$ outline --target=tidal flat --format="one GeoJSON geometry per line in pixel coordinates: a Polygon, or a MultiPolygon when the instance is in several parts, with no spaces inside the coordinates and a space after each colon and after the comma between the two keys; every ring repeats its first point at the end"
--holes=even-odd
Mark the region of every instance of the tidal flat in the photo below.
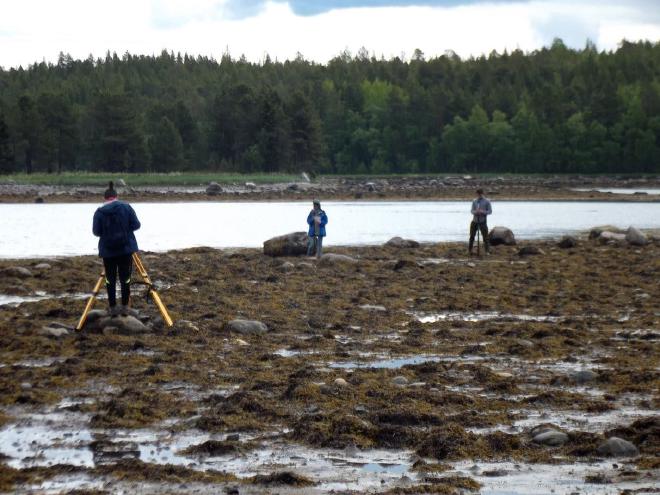
{"type": "Polygon", "coordinates": [[[93,256],[30,260],[0,260],[0,367],[0,492],[15,493],[404,493],[483,494],[657,493],[660,475],[660,243],[634,247],[580,239],[576,247],[561,249],[555,241],[522,242],[540,248],[539,255],[519,256],[520,246],[495,246],[492,256],[468,257],[464,243],[423,244],[417,248],[375,247],[332,247],[328,251],[349,256],[323,262],[303,257],[270,258],[255,249],[218,250],[203,247],[141,256],[176,324],[166,328],[140,285],[134,287],[133,307],[143,327],[126,328],[98,313],[80,333],[73,329],[103,265],[93,256]],[[237,319],[258,321],[264,325],[231,325],[237,319]]]}

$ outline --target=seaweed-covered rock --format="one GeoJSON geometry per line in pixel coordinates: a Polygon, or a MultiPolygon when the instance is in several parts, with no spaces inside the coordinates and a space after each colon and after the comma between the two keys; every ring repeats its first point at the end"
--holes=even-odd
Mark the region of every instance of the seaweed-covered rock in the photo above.
{"type": "Polygon", "coordinates": [[[492,246],[503,245],[516,245],[515,237],[513,233],[509,228],[501,226],[496,226],[490,231],[488,241],[492,246]]]}
{"type": "Polygon", "coordinates": [[[33,276],[32,272],[28,269],[24,267],[18,266],[11,266],[0,270],[0,274],[7,277],[24,278],[29,278],[33,276]]]}
{"type": "Polygon", "coordinates": [[[225,328],[229,331],[241,334],[262,334],[267,333],[268,327],[262,322],[254,320],[247,320],[237,319],[229,321],[226,325],[225,328]]]}
{"type": "Polygon", "coordinates": [[[358,260],[349,256],[345,255],[332,253],[328,253],[321,256],[319,260],[319,266],[349,265],[353,265],[358,263],[358,260]]]}
{"type": "Polygon", "coordinates": [[[308,235],[304,232],[295,232],[275,237],[268,240],[263,243],[264,254],[268,256],[295,256],[306,255],[307,249],[308,235]]]}
{"type": "Polygon", "coordinates": [[[525,246],[521,248],[520,248],[518,252],[519,257],[520,256],[541,255],[545,254],[545,252],[541,249],[536,246],[525,246]]]}
{"type": "Polygon", "coordinates": [[[626,240],[629,244],[639,246],[643,246],[647,244],[648,240],[644,233],[631,225],[626,232],[625,237],[626,240]]]}
{"type": "Polygon", "coordinates": [[[627,457],[639,455],[639,450],[635,445],[628,441],[617,437],[611,437],[597,448],[597,453],[600,455],[615,457],[627,457]]]}
{"type": "Polygon", "coordinates": [[[603,231],[597,239],[603,244],[609,243],[620,244],[624,243],[626,240],[626,235],[622,233],[618,233],[609,231],[603,231]]]}
{"type": "Polygon", "coordinates": [[[404,239],[398,236],[392,238],[385,243],[385,246],[397,248],[416,248],[420,245],[417,241],[409,239],[404,239]]]}
{"type": "Polygon", "coordinates": [[[572,248],[577,246],[577,240],[574,236],[568,235],[564,235],[558,243],[558,246],[563,249],[565,249],[572,248]]]}

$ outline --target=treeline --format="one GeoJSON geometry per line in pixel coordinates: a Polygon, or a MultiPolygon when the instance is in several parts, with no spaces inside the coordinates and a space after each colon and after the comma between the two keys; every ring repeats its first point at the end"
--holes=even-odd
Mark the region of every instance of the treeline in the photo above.
{"type": "Polygon", "coordinates": [[[206,170],[249,172],[394,173],[455,172],[587,173],[660,172],[660,43],[622,43],[615,52],[600,52],[590,43],[582,50],[571,50],[558,39],[549,47],[528,54],[518,51],[463,60],[451,52],[428,60],[417,50],[411,60],[372,58],[364,50],[353,56],[345,52],[324,66],[300,58],[282,63],[268,59],[257,65],[225,54],[220,60],[163,52],[160,56],[108,55],[103,59],[75,60],[61,53],[57,64],[37,63],[25,69],[0,70],[0,173],[75,170],[124,172],[206,170]]]}

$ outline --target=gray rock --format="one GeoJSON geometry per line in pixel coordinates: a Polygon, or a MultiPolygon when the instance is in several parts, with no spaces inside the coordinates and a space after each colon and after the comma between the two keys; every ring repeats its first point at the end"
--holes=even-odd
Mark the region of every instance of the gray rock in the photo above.
{"type": "Polygon", "coordinates": [[[32,272],[28,269],[24,267],[16,266],[11,266],[1,270],[0,273],[1,274],[8,277],[23,278],[28,278],[33,276],[32,272]]]}
{"type": "Polygon", "coordinates": [[[268,240],[263,243],[264,254],[268,256],[296,256],[305,255],[307,252],[307,247],[308,237],[306,232],[295,232],[284,235],[275,237],[268,240]]]}
{"type": "Polygon", "coordinates": [[[293,191],[297,191],[299,189],[299,185],[295,183],[292,183],[287,186],[287,190],[293,191]]]}
{"type": "Polygon", "coordinates": [[[597,453],[600,455],[614,457],[624,457],[635,456],[639,454],[638,448],[632,443],[618,437],[611,437],[597,448],[597,453]]]}
{"type": "Polygon", "coordinates": [[[255,183],[251,182],[246,182],[245,185],[246,189],[251,190],[253,190],[257,188],[257,186],[255,183]]]}
{"type": "Polygon", "coordinates": [[[515,237],[513,233],[509,228],[501,226],[496,226],[492,228],[489,234],[489,241],[490,245],[494,246],[501,245],[516,245],[515,237]]]}
{"type": "Polygon", "coordinates": [[[600,376],[592,370],[581,370],[570,375],[570,379],[574,382],[578,384],[582,384],[590,382],[595,380],[600,376]]]}
{"type": "Polygon", "coordinates": [[[131,335],[147,333],[151,330],[147,326],[134,316],[127,315],[125,316],[119,316],[111,318],[112,325],[117,327],[120,333],[128,335],[131,335]]]}
{"type": "Polygon", "coordinates": [[[545,253],[544,251],[536,246],[525,246],[521,248],[520,248],[518,252],[519,257],[520,256],[539,255],[544,255],[545,253]]]}
{"type": "Polygon", "coordinates": [[[376,305],[367,304],[363,305],[360,305],[359,308],[367,311],[378,312],[386,312],[387,310],[384,306],[380,305],[376,305]]]}
{"type": "Polygon", "coordinates": [[[348,382],[346,382],[346,380],[342,378],[338,378],[334,380],[334,384],[337,386],[342,387],[346,387],[348,386],[348,382]]]}
{"type": "Polygon", "coordinates": [[[575,237],[568,235],[564,235],[558,243],[558,247],[565,249],[572,248],[577,246],[577,240],[575,237]]]}
{"type": "Polygon", "coordinates": [[[222,193],[223,191],[222,187],[216,182],[210,182],[206,189],[206,194],[209,195],[218,195],[222,193]]]}
{"type": "Polygon", "coordinates": [[[56,327],[46,326],[48,327],[42,327],[37,333],[42,336],[58,338],[63,337],[69,335],[70,331],[66,328],[56,327]]]}
{"type": "Polygon", "coordinates": [[[643,246],[647,244],[648,240],[646,236],[639,230],[632,226],[630,226],[627,231],[625,235],[625,239],[629,244],[639,246],[643,246]]]}
{"type": "Polygon", "coordinates": [[[385,246],[399,248],[415,248],[419,247],[419,242],[412,240],[408,239],[404,239],[400,237],[394,237],[385,243],[385,246]]]}
{"type": "Polygon", "coordinates": [[[395,377],[390,381],[395,385],[402,386],[406,386],[409,382],[407,378],[404,376],[400,375],[395,377]]]}
{"type": "Polygon", "coordinates": [[[38,270],[48,270],[52,268],[52,267],[50,264],[46,263],[40,263],[34,266],[34,268],[38,270]]]}
{"type": "Polygon", "coordinates": [[[551,429],[547,429],[533,436],[532,441],[535,443],[548,446],[560,446],[564,444],[568,439],[568,435],[564,433],[557,430],[551,429]]]}
{"type": "Polygon", "coordinates": [[[285,272],[289,272],[295,269],[295,265],[292,263],[288,261],[286,261],[279,266],[279,270],[285,272]]]}
{"type": "Polygon", "coordinates": [[[188,320],[178,320],[174,322],[174,330],[178,330],[184,332],[199,332],[199,328],[190,321],[188,320]]]}
{"type": "Polygon", "coordinates": [[[622,233],[618,233],[609,231],[603,231],[598,238],[600,242],[604,244],[609,242],[616,243],[624,243],[626,240],[626,235],[622,233]]]}
{"type": "Polygon", "coordinates": [[[267,333],[268,327],[263,323],[259,321],[253,320],[247,320],[237,319],[229,321],[226,325],[226,329],[230,331],[245,335],[250,334],[262,334],[267,333]]]}
{"type": "Polygon", "coordinates": [[[318,263],[319,266],[329,266],[343,264],[351,264],[353,265],[358,263],[358,260],[349,256],[345,255],[337,254],[333,253],[329,253],[321,256],[318,263]]]}

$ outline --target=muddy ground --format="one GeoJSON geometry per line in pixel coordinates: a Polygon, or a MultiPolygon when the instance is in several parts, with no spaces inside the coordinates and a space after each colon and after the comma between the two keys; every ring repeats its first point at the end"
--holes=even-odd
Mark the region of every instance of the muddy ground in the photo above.
{"type": "MultiPolygon", "coordinates": [[[[396,177],[382,178],[320,177],[310,181],[302,179],[297,182],[268,184],[236,183],[219,185],[207,191],[208,184],[142,187],[129,184],[118,187],[119,194],[129,201],[255,201],[272,200],[283,201],[306,200],[316,197],[325,200],[381,200],[385,199],[402,200],[462,200],[473,199],[476,187],[484,188],[487,196],[500,200],[582,200],[605,201],[660,201],[660,176],[636,177],[614,176],[575,176],[564,175],[552,177],[532,176],[475,177],[471,176],[396,177]],[[609,188],[640,189],[636,194],[621,194],[597,191],[609,188]],[[642,190],[651,190],[650,194],[642,190]]],[[[95,187],[28,185],[0,182],[0,203],[46,202],[51,203],[97,201],[107,185],[103,183],[95,187]]]]}
{"type": "Polygon", "coordinates": [[[138,285],[133,304],[152,331],[133,333],[107,325],[103,331],[53,332],[43,330],[75,325],[85,303],[78,294],[90,291],[102,267],[96,257],[0,262],[0,270],[21,265],[31,272],[1,271],[0,294],[44,299],[0,307],[0,491],[11,493],[447,493],[658,493],[660,470],[660,246],[603,245],[583,238],[575,248],[561,249],[552,241],[534,243],[544,254],[520,257],[518,247],[497,246],[490,257],[468,258],[463,244],[432,244],[410,249],[383,247],[337,248],[328,250],[354,257],[358,262],[319,262],[306,258],[268,258],[256,250],[219,250],[200,248],[162,254],[143,253],[143,260],[177,324],[167,329],[138,285]],[[613,458],[600,447],[611,436],[633,443],[639,454],[613,458]],[[237,318],[261,321],[268,327],[265,333],[236,333],[227,324],[237,318]],[[544,426],[553,430],[556,440],[552,446],[532,440],[544,426]]]}

